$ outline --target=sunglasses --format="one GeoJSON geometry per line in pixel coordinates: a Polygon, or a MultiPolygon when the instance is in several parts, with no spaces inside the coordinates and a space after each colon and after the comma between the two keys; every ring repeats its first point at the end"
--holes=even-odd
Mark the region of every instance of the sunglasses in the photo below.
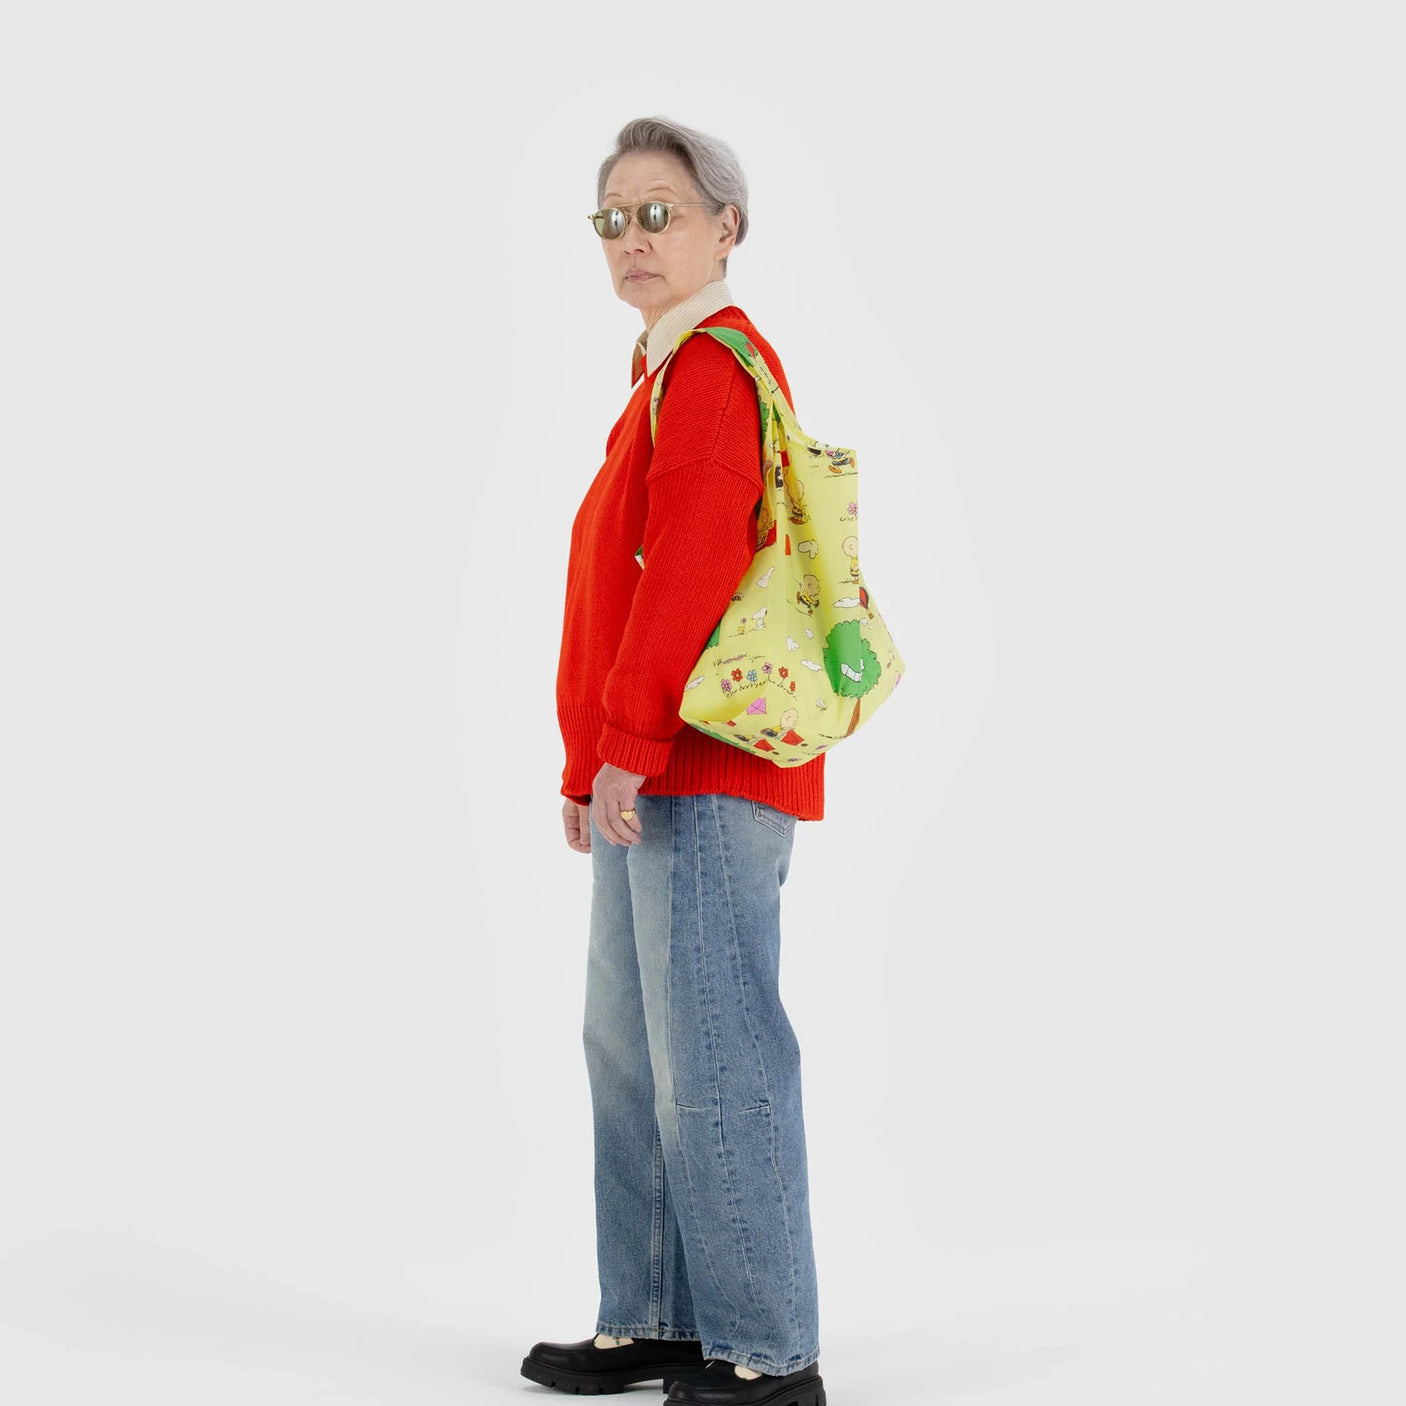
{"type": "Polygon", "coordinates": [[[661,233],[669,227],[672,208],[687,206],[705,206],[706,202],[687,202],[651,200],[624,207],[606,207],[588,216],[601,239],[617,239],[627,231],[631,217],[635,218],[644,232],[651,234],[661,233]]]}

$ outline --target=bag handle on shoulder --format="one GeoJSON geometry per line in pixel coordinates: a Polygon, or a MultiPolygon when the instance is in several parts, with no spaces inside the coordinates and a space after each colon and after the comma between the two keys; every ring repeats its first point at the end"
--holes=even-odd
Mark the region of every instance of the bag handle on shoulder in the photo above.
{"type": "MultiPolygon", "coordinates": [[[[696,327],[685,330],[676,341],[668,361],[687,338],[698,332],[706,333],[730,349],[738,360],[754,379],[765,403],[769,404],[782,423],[793,427],[800,432],[798,423],[784,394],[757,347],[745,333],[726,327],[696,327]]],[[[656,379],[652,392],[650,408],[651,441],[656,439],[658,409],[664,386],[667,363],[656,379]]]]}

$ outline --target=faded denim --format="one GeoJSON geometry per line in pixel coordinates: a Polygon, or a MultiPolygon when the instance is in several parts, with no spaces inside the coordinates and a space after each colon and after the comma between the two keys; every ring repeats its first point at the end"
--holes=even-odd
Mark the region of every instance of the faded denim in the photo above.
{"type": "Polygon", "coordinates": [[[749,799],[717,794],[636,796],[643,838],[637,845],[612,845],[590,819],[593,879],[583,1036],[593,1106],[598,1269],[601,1295],[596,1331],[619,1337],[701,1340],[703,1352],[772,1376],[791,1372],[818,1360],[818,1297],[810,1220],[799,1045],[779,995],[780,891],[789,867],[797,817],[749,799]]]}

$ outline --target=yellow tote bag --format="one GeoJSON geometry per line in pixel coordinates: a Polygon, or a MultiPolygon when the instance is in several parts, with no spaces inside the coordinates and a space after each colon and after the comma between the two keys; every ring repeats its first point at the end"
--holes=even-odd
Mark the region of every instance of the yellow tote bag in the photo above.
{"type": "MultiPolygon", "coordinates": [[[[673,350],[696,332],[707,333],[729,348],[755,379],[761,419],[764,489],[758,510],[756,555],[686,684],[679,715],[694,728],[783,766],[802,765],[856,731],[894,693],[905,667],[859,568],[857,466],[854,452],[806,436],[755,344],[744,333],[720,326],[685,330],[673,350]]],[[[650,411],[652,437],[656,434],[663,373],[654,383],[650,411]]]]}

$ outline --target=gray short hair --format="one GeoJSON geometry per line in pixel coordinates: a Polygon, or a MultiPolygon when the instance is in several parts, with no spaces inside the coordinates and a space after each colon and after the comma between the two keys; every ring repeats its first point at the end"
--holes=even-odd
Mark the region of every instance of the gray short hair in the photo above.
{"type": "MultiPolygon", "coordinates": [[[[597,182],[597,206],[602,206],[610,172],[621,157],[631,152],[660,152],[679,158],[691,176],[701,198],[712,203],[712,213],[717,216],[729,204],[738,207],[739,221],[734,246],[742,243],[748,228],[747,182],[736,154],[728,144],[719,139],[662,117],[638,117],[626,123],[617,134],[615,148],[599,167],[597,182]]],[[[728,260],[724,258],[722,268],[725,276],[728,260]]]]}

